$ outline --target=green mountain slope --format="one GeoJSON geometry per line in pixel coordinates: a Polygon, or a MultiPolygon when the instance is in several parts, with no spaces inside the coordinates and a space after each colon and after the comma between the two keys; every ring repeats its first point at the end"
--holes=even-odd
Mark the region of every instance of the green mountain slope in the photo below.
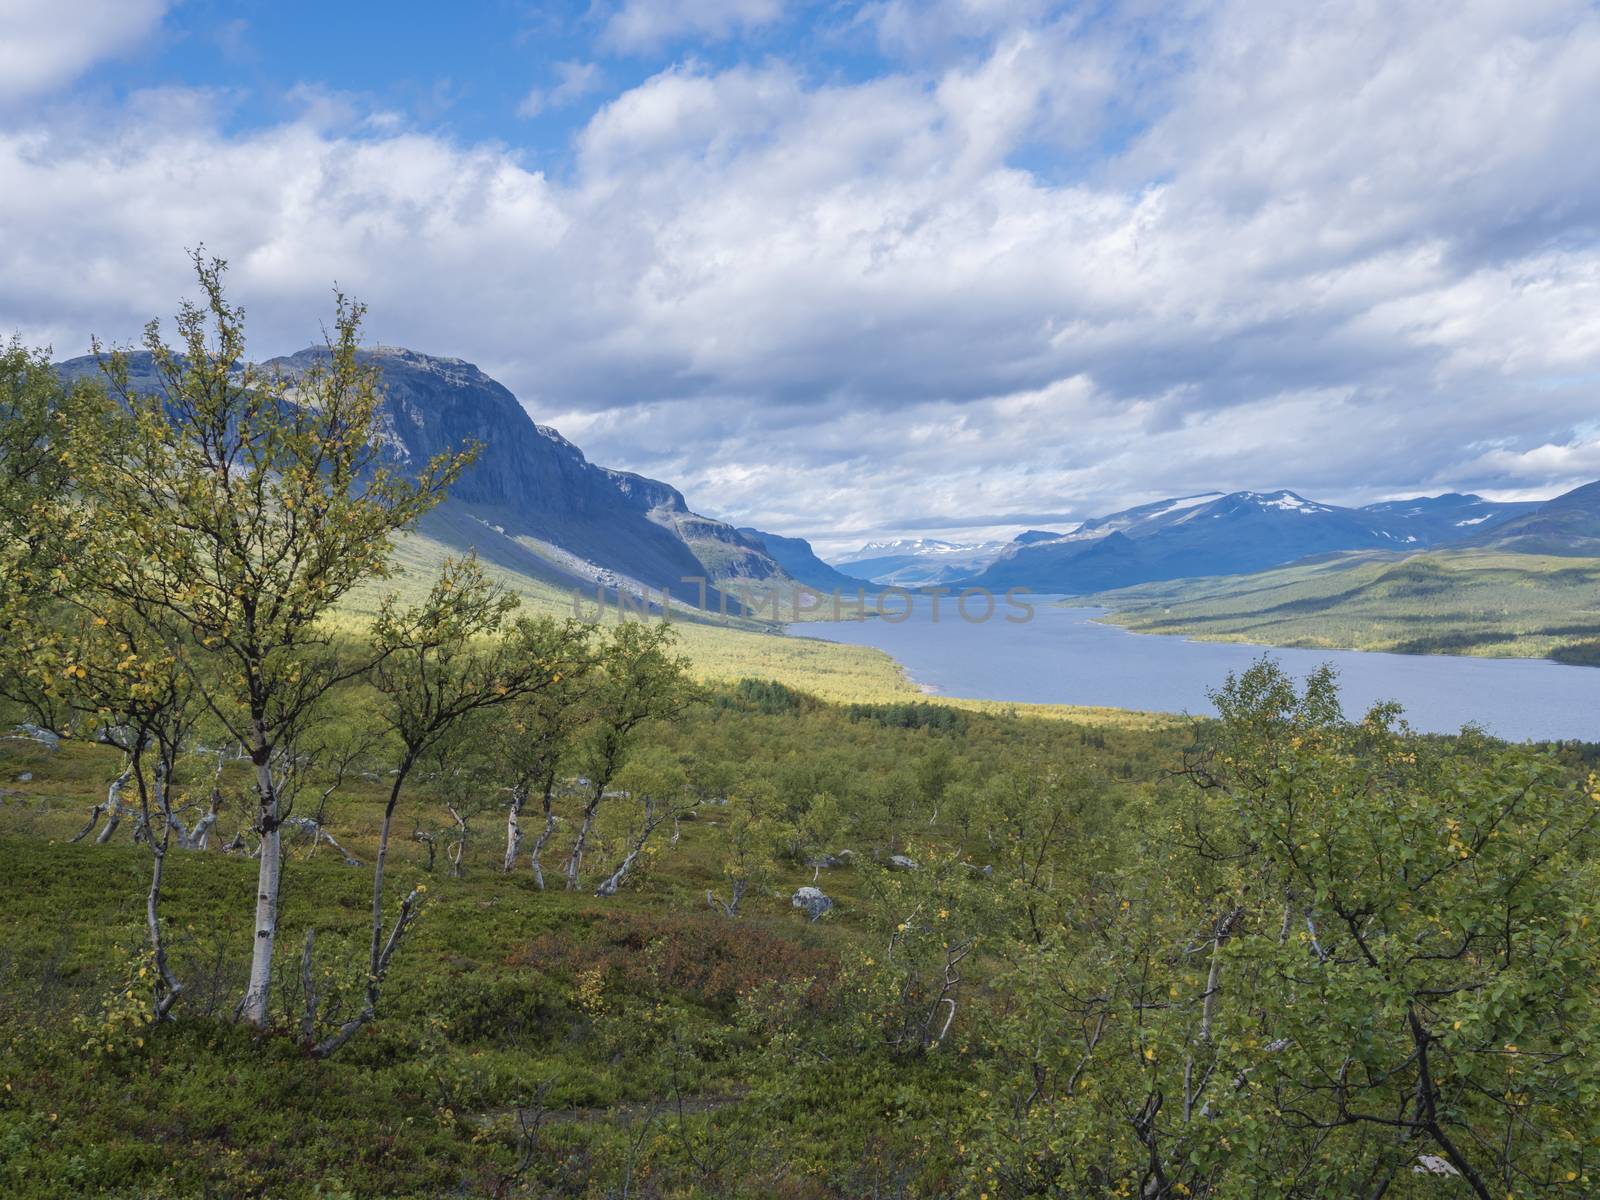
{"type": "Polygon", "coordinates": [[[1342,554],[1245,576],[1178,580],[1101,593],[1088,600],[1113,609],[1107,620],[1135,631],[1277,645],[1496,656],[1535,657],[1600,665],[1600,559],[1455,549],[1404,555],[1374,552],[1342,554]]]}
{"type": "MultiPolygon", "coordinates": [[[[835,702],[923,700],[924,696],[889,655],[876,649],[786,635],[772,622],[692,611],[693,596],[686,590],[668,614],[676,629],[680,650],[690,659],[695,676],[705,682],[734,681],[749,677],[772,679],[835,702]]],[[[446,558],[474,548],[492,578],[521,597],[529,615],[596,617],[595,584],[567,573],[559,563],[545,557],[549,549],[533,538],[516,539],[495,531],[466,510],[445,505],[426,516],[416,530],[399,537],[391,558],[391,576],[363,587],[344,604],[337,625],[348,634],[362,634],[384,595],[394,593],[413,601],[427,589],[446,558]]],[[[609,623],[618,619],[615,589],[605,588],[606,608],[600,618],[609,623]]],[[[652,606],[652,616],[660,616],[659,606],[652,606]]]]}

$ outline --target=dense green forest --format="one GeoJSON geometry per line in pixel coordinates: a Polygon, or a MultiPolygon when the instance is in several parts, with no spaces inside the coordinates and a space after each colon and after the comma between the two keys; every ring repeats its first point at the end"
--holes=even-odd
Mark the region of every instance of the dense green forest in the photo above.
{"type": "Polygon", "coordinates": [[[384,467],[374,378],[355,361],[361,308],[340,301],[326,369],[288,394],[244,368],[241,317],[222,294],[220,264],[198,262],[206,301],[179,314],[177,351],[149,330],[166,393],[131,394],[110,357],[105,385],[62,388],[44,356],[14,345],[0,361],[0,855],[0,1192],[22,1196],[946,1197],[1504,1197],[1593,1194],[1600,1165],[1600,924],[1595,924],[1600,795],[1590,748],[1415,736],[1393,708],[1345,715],[1330,673],[1296,684],[1268,661],[1218,684],[1215,721],[1116,721],[867,697],[841,705],[765,678],[709,687],[695,680],[669,626],[532,617],[471,558],[445,563],[352,622],[345,601],[386,574],[392,542],[448,488],[471,448],[403,478],[384,467]]]}

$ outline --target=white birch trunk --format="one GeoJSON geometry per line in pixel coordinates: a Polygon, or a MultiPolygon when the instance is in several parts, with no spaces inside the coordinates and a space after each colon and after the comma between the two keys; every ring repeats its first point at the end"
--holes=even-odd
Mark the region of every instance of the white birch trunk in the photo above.
{"type": "Polygon", "coordinates": [[[459,879],[464,877],[463,860],[469,834],[469,826],[463,816],[454,806],[446,805],[447,809],[458,827],[458,833],[451,850],[452,868],[452,877],[459,879]]]}
{"type": "Polygon", "coordinates": [[[221,776],[225,760],[225,752],[219,749],[208,810],[191,832],[187,844],[190,849],[205,850],[209,848],[209,835],[218,818],[223,798],[220,787],[221,776]]]}
{"type": "Polygon", "coordinates": [[[598,887],[595,894],[602,897],[609,897],[615,895],[628,873],[635,864],[642,853],[645,838],[637,840],[612,873],[598,887]]]}
{"type": "Polygon", "coordinates": [[[603,797],[598,787],[595,794],[585,809],[581,825],[566,866],[566,891],[577,891],[583,852],[599,806],[603,797]]]}
{"type": "Polygon", "coordinates": [[[526,800],[526,788],[518,784],[512,790],[512,797],[508,811],[506,848],[503,863],[503,872],[508,873],[514,871],[522,840],[522,833],[520,825],[520,815],[526,800]]]}
{"type": "Polygon", "coordinates": [[[172,816],[170,786],[170,773],[164,758],[158,764],[155,781],[159,806],[164,819],[158,841],[150,817],[148,798],[141,773],[139,780],[141,818],[146,831],[146,841],[152,854],[151,878],[146,900],[147,930],[157,977],[155,1014],[156,1020],[165,1020],[184,987],[170,969],[161,932],[159,912],[166,854],[170,846],[174,829],[178,828],[172,816]]]}
{"type": "Polygon", "coordinates": [[[372,922],[370,964],[372,973],[376,974],[382,951],[382,933],[383,925],[382,900],[384,876],[393,818],[401,788],[410,768],[409,761],[396,775],[386,807],[380,834],[380,840],[375,859],[372,911],[372,922]]]}
{"type": "Polygon", "coordinates": [[[110,785],[106,801],[92,807],[87,824],[70,840],[74,843],[80,842],[92,831],[102,816],[115,804],[120,805],[120,793],[131,778],[132,769],[131,765],[124,768],[122,772],[110,785]]]}
{"type": "Polygon", "coordinates": [[[553,779],[546,779],[543,791],[543,801],[544,825],[531,850],[531,866],[537,888],[542,891],[546,887],[542,869],[542,853],[555,832],[556,820],[553,809],[553,779]]]}
{"type": "Polygon", "coordinates": [[[96,844],[107,844],[120,823],[123,814],[122,791],[131,778],[132,769],[130,764],[109,788],[105,809],[106,822],[96,840],[96,844]]]}
{"type": "Polygon", "coordinates": [[[277,796],[265,747],[265,738],[258,725],[256,752],[253,756],[259,801],[260,844],[254,939],[249,980],[241,1011],[244,1020],[260,1029],[268,1024],[272,965],[278,922],[278,903],[281,878],[281,842],[277,796]]]}

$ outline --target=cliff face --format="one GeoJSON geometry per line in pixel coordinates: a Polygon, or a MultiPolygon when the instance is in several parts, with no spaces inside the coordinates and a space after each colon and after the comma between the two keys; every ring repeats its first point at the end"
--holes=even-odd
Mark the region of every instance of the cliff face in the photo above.
{"type": "Polygon", "coordinates": [[[652,522],[669,531],[693,553],[703,569],[705,577],[713,583],[735,581],[788,582],[784,570],[759,541],[730,525],[692,512],[680,492],[664,483],[629,472],[607,470],[619,492],[652,522]]]}
{"type": "MultiPolygon", "coordinates": [[[[680,492],[665,483],[591,464],[578,447],[551,428],[536,424],[509,390],[469,362],[398,348],[363,350],[361,359],[380,368],[385,393],[384,440],[397,468],[419,469],[435,456],[477,443],[478,456],[452,489],[448,502],[424,521],[430,533],[476,544],[472,531],[491,527],[511,539],[530,539],[591,565],[548,566],[537,574],[568,581],[598,574],[683,593],[683,577],[768,579],[782,573],[759,546],[728,525],[691,513],[680,492]]],[[[281,372],[291,383],[327,357],[327,350],[314,347],[260,364],[264,370],[281,372]]],[[[129,355],[130,382],[137,388],[157,387],[147,352],[129,355]]],[[[91,355],[58,365],[64,378],[99,377],[99,365],[91,355]]]]}

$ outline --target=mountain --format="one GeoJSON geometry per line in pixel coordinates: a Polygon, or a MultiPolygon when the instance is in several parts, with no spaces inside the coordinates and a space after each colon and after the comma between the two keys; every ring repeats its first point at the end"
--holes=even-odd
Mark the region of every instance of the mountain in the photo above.
{"type": "MultiPolygon", "coordinates": [[[[480,450],[443,503],[419,522],[419,531],[457,550],[472,549],[491,562],[561,587],[605,585],[631,591],[669,589],[681,599],[694,591],[682,578],[783,579],[782,570],[764,551],[728,525],[691,513],[679,492],[664,483],[590,464],[580,449],[549,426],[537,425],[510,391],[471,363],[398,348],[362,350],[360,360],[380,368],[385,396],[380,432],[389,458],[398,469],[419,468],[434,456],[476,441],[480,450]]],[[[260,364],[294,382],[328,355],[326,348],[312,348],[260,364]]],[[[148,352],[129,355],[130,383],[138,390],[159,388],[148,352]]],[[[100,377],[99,362],[92,355],[57,364],[63,378],[100,377]]]]}
{"type": "Polygon", "coordinates": [[[1582,486],[1546,502],[1516,506],[1523,510],[1512,518],[1476,531],[1466,544],[1524,553],[1566,556],[1600,556],[1600,480],[1582,486]]]}
{"type": "Polygon", "coordinates": [[[841,564],[888,557],[915,556],[931,556],[960,551],[966,547],[957,544],[935,539],[913,538],[880,542],[876,541],[867,542],[857,550],[845,553],[837,560],[841,564]]]}
{"type": "Polygon", "coordinates": [[[1013,544],[1023,545],[1032,544],[1036,542],[1056,540],[1066,535],[1059,532],[1039,530],[1027,530],[1012,539],[1013,544]]]}
{"type": "Polygon", "coordinates": [[[817,556],[809,542],[804,539],[773,534],[749,527],[740,527],[738,532],[761,546],[790,578],[806,586],[830,593],[835,590],[853,593],[870,581],[835,569],[817,556]]]}
{"type": "Polygon", "coordinates": [[[1051,540],[1037,539],[1007,547],[986,569],[968,581],[971,585],[999,589],[1021,586],[1038,591],[1076,594],[1179,578],[1247,574],[1312,556],[1344,551],[1418,549],[1467,541],[1484,530],[1502,530],[1526,512],[1526,506],[1488,502],[1479,497],[1451,494],[1351,508],[1311,501],[1289,490],[1266,492],[1205,493],[1168,499],[1088,520],[1071,533],[1051,540]]]}
{"type": "Polygon", "coordinates": [[[835,566],[846,568],[853,575],[886,585],[912,588],[943,583],[967,577],[981,570],[1006,548],[1007,543],[960,544],[931,539],[918,538],[866,543],[862,547],[835,560],[835,566]]]}
{"type": "Polygon", "coordinates": [[[702,568],[701,572],[711,583],[756,582],[781,584],[790,581],[783,569],[759,542],[730,525],[692,512],[680,492],[668,485],[630,472],[603,469],[621,494],[652,522],[671,533],[688,548],[702,568]]]}
{"type": "Polygon", "coordinates": [[[1088,518],[1070,536],[1086,537],[1113,532],[1150,531],[1168,524],[1180,523],[1192,514],[1192,510],[1224,498],[1224,493],[1213,492],[1163,500],[1123,510],[1106,516],[1088,518]]]}
{"type": "Polygon", "coordinates": [[[1372,504],[1358,510],[1373,515],[1387,528],[1402,529],[1428,545],[1443,545],[1467,541],[1495,530],[1539,507],[1538,502],[1492,502],[1473,494],[1447,493],[1436,497],[1423,497],[1372,504]]]}

